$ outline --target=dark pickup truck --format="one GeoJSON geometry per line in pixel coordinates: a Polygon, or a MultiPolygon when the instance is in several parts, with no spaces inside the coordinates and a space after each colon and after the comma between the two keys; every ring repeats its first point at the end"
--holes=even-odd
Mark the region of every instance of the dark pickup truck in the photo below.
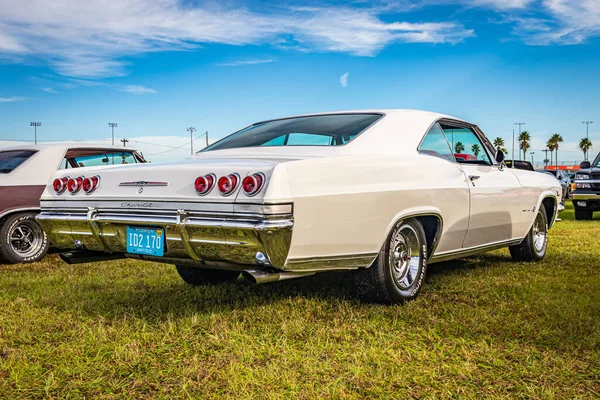
{"type": "Polygon", "coordinates": [[[578,220],[591,220],[595,211],[600,211],[600,154],[599,154],[591,164],[589,161],[583,161],[580,165],[580,169],[575,176],[575,189],[572,193],[571,196],[575,210],[575,218],[578,220]]]}

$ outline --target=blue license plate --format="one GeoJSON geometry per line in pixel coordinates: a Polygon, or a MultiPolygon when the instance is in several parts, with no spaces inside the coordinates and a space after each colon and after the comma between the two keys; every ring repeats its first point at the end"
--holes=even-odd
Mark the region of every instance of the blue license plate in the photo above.
{"type": "Polygon", "coordinates": [[[127,252],[129,253],[163,257],[164,253],[164,248],[165,240],[164,229],[160,228],[142,227],[127,227],[127,252]]]}

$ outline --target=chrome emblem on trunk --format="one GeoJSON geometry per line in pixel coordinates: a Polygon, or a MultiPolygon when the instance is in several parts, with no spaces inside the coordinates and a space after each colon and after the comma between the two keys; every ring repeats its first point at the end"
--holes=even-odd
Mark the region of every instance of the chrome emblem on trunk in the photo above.
{"type": "Polygon", "coordinates": [[[147,181],[131,181],[129,182],[121,182],[119,186],[141,186],[139,187],[146,186],[168,186],[168,182],[147,181]]]}

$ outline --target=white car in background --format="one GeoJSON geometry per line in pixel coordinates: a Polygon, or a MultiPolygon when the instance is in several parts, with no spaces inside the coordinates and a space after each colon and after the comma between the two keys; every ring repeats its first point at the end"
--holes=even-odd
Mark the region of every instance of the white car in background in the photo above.
{"type": "Polygon", "coordinates": [[[306,115],[260,122],[241,130],[208,147],[193,158],[178,162],[96,170],[79,180],[60,171],[43,193],[39,220],[55,246],[67,250],[61,257],[71,263],[126,257],[175,264],[182,279],[192,285],[236,280],[240,275],[259,283],[305,276],[332,270],[353,270],[357,292],[364,300],[385,303],[400,303],[418,296],[429,263],[454,259],[508,246],[514,260],[537,261],[545,256],[548,230],[554,223],[561,189],[555,178],[534,172],[508,169],[503,164],[504,153],[496,151],[480,129],[472,123],[437,113],[407,110],[368,110],[306,115]]]}
{"type": "Polygon", "coordinates": [[[0,262],[18,263],[39,261],[46,253],[49,246],[47,238],[35,218],[40,209],[39,199],[52,175],[58,170],[74,175],[73,169],[85,167],[132,164],[145,162],[144,157],[133,149],[118,147],[89,146],[78,144],[55,144],[51,145],[28,145],[0,149],[0,262]]]}

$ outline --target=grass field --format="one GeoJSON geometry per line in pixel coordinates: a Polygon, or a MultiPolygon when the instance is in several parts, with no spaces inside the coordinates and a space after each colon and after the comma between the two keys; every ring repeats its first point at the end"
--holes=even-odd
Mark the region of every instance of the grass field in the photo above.
{"type": "Polygon", "coordinates": [[[540,398],[600,398],[600,218],[587,222],[573,221],[573,209],[567,209],[550,234],[547,258],[539,263],[512,263],[507,249],[451,263],[431,265],[426,284],[418,300],[404,306],[363,305],[352,297],[349,273],[320,274],[309,278],[259,286],[240,281],[228,285],[200,288],[185,286],[172,266],[130,261],[68,266],[52,255],[39,264],[0,266],[0,398],[7,398],[282,398],[467,398],[471,397],[540,398]]]}

